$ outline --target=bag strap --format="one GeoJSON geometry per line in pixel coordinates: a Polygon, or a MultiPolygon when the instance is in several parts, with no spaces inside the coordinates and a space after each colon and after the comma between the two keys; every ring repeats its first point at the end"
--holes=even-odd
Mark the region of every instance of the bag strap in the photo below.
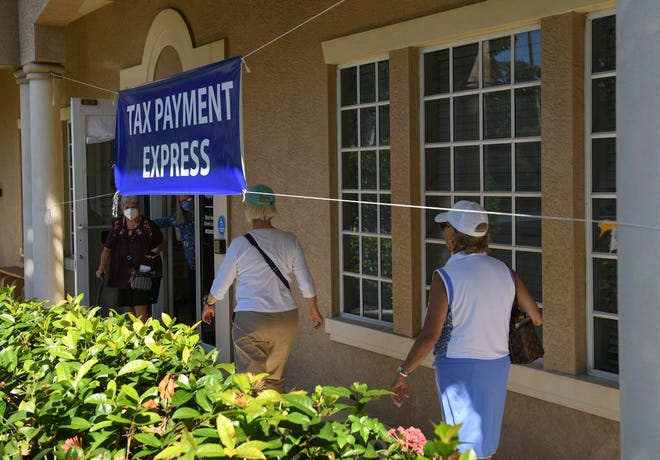
{"type": "Polygon", "coordinates": [[[244,236],[261,254],[266,262],[273,271],[279,278],[289,291],[291,290],[289,283],[274,262],[270,258],[262,249],[258,244],[254,238],[250,233],[246,233],[244,236]]]}

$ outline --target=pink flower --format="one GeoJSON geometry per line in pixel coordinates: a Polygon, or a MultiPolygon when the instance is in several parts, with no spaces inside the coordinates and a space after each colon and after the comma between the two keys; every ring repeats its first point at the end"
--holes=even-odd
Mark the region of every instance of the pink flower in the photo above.
{"type": "Polygon", "coordinates": [[[387,434],[395,439],[401,447],[403,452],[406,453],[410,450],[415,452],[420,455],[424,455],[423,448],[427,440],[421,430],[414,427],[410,427],[406,429],[401,426],[399,426],[396,430],[393,428],[388,431],[387,434]]]}
{"type": "MultiPolygon", "coordinates": [[[[77,449],[82,450],[82,439],[77,436],[67,439],[62,446],[63,452],[68,453],[70,449],[77,449]]],[[[66,456],[67,460],[79,460],[81,457],[74,457],[66,456]]],[[[73,455],[77,455],[79,453],[74,451],[73,455]]]]}

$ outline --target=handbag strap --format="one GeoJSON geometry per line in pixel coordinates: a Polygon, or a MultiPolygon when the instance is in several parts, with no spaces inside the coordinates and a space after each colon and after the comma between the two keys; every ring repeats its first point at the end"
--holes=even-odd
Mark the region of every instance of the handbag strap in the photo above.
{"type": "Polygon", "coordinates": [[[269,266],[282,282],[290,292],[291,290],[289,283],[274,262],[270,258],[262,249],[258,244],[254,238],[250,233],[246,233],[244,236],[261,254],[266,262],[269,266]]]}

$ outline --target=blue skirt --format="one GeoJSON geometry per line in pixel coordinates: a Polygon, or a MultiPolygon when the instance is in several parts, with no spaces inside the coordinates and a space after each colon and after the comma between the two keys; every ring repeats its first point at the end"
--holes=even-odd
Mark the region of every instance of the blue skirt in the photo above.
{"type": "Polygon", "coordinates": [[[509,355],[495,360],[463,359],[437,357],[435,363],[436,382],[442,409],[444,421],[451,425],[462,424],[459,433],[459,440],[464,443],[458,446],[461,452],[471,448],[475,450],[478,458],[490,457],[495,454],[499,443],[506,396],[510,360],[509,355]]]}

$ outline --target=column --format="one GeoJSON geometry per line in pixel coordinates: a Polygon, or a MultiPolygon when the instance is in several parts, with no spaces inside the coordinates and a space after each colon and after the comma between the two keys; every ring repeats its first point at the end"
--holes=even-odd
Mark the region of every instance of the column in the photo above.
{"type": "Polygon", "coordinates": [[[32,201],[31,168],[30,137],[29,86],[28,81],[23,70],[17,70],[14,75],[20,88],[21,145],[22,185],[23,238],[24,291],[26,299],[34,297],[34,269],[33,246],[32,201]]]}
{"type": "Polygon", "coordinates": [[[59,116],[59,108],[54,93],[57,80],[52,77],[51,72],[62,72],[61,66],[45,64],[30,63],[23,67],[29,86],[29,147],[31,163],[28,175],[31,188],[34,272],[34,296],[41,300],[54,303],[64,299],[63,238],[63,170],[62,149],[59,116]]]}
{"type": "Polygon", "coordinates": [[[617,159],[618,269],[619,339],[621,426],[621,451],[627,459],[657,458],[660,451],[660,399],[657,392],[660,387],[660,366],[658,362],[660,311],[660,277],[658,273],[660,249],[660,179],[660,130],[657,125],[660,118],[660,48],[658,44],[658,33],[660,21],[660,3],[656,0],[619,0],[617,4],[616,32],[617,64],[616,104],[617,108],[617,159]]]}

